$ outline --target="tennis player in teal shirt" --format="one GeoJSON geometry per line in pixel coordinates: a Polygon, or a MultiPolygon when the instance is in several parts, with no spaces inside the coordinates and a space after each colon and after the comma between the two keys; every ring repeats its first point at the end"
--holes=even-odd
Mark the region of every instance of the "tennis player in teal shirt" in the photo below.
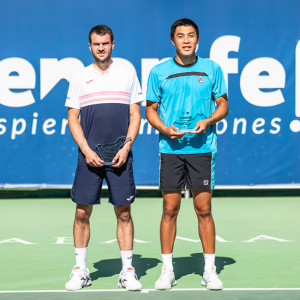
{"type": "Polygon", "coordinates": [[[173,248],[176,232],[176,220],[180,208],[181,192],[185,188],[192,190],[195,211],[199,222],[199,233],[202,244],[205,263],[205,267],[201,284],[212,290],[223,290],[223,283],[218,277],[215,264],[215,227],[211,211],[211,198],[215,180],[215,160],[217,149],[216,123],[225,118],[228,113],[227,89],[221,67],[215,62],[195,55],[196,47],[199,41],[199,31],[197,26],[192,20],[182,19],[175,22],[171,27],[171,40],[176,49],[176,57],[156,66],[151,70],[148,81],[146,98],[147,102],[146,113],[149,123],[160,132],[159,139],[160,164],[159,185],[163,193],[163,213],[161,223],[161,246],[163,265],[161,276],[155,283],[155,288],[159,290],[170,289],[176,282],[172,264],[173,248]]]}

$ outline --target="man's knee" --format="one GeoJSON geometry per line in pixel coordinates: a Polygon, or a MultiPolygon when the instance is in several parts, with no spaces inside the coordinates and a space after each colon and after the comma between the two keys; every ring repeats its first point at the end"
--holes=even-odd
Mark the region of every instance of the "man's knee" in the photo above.
{"type": "Polygon", "coordinates": [[[167,192],[169,191],[163,191],[163,201],[164,199],[163,206],[163,214],[162,218],[166,221],[172,221],[177,218],[178,213],[179,213],[181,198],[181,191],[167,192]]]}
{"type": "Polygon", "coordinates": [[[116,206],[115,209],[116,215],[118,220],[125,223],[130,222],[131,220],[130,206],[116,206]]]}
{"type": "Polygon", "coordinates": [[[75,218],[75,222],[78,223],[88,223],[91,214],[91,210],[89,206],[77,206],[76,211],[75,218]]]}
{"type": "Polygon", "coordinates": [[[166,206],[164,206],[163,211],[163,217],[165,221],[170,221],[177,217],[179,210],[179,208],[172,207],[166,206]]]}
{"type": "Polygon", "coordinates": [[[119,220],[122,222],[126,223],[130,221],[131,220],[131,216],[130,212],[126,211],[128,212],[122,212],[120,215],[119,220]]]}
{"type": "Polygon", "coordinates": [[[211,211],[211,207],[209,206],[205,206],[207,207],[196,208],[196,213],[198,217],[204,220],[209,220],[212,216],[211,211]]]}

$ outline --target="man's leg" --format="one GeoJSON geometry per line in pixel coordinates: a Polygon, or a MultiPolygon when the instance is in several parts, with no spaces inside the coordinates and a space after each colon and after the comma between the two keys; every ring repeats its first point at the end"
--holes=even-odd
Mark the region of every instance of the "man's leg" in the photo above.
{"type": "Polygon", "coordinates": [[[132,267],[133,245],[134,228],[131,216],[131,204],[135,201],[136,190],[133,173],[132,163],[127,162],[119,168],[107,168],[105,177],[109,188],[109,202],[113,205],[117,220],[117,239],[119,244],[122,263],[122,269],[119,276],[118,283],[118,287],[122,287],[132,291],[142,289],[142,284],[137,279],[134,268],[132,267]]]}
{"type": "Polygon", "coordinates": [[[121,254],[122,264],[122,268],[121,272],[119,276],[118,287],[122,287],[128,290],[133,291],[142,289],[142,285],[137,279],[134,268],[132,267],[133,245],[134,228],[133,223],[131,216],[130,209],[130,205],[126,205],[122,206],[114,206],[115,212],[117,219],[117,238],[119,245],[121,254]]]}
{"type": "Polygon", "coordinates": [[[179,212],[181,200],[181,189],[176,191],[163,191],[163,212],[162,216],[160,229],[161,249],[163,264],[162,271],[161,275],[155,284],[155,289],[160,290],[167,290],[176,284],[175,276],[173,270],[172,258],[173,254],[173,248],[176,235],[176,225],[177,217],[179,212]]]}
{"type": "Polygon", "coordinates": [[[117,218],[117,238],[119,245],[121,251],[132,251],[133,249],[133,243],[134,229],[130,211],[130,205],[125,205],[123,206],[114,206],[115,213],[117,218]]]}
{"type": "Polygon", "coordinates": [[[203,277],[201,284],[212,290],[219,290],[223,289],[223,285],[222,281],[218,277],[216,272],[215,261],[215,227],[211,211],[211,197],[212,193],[210,189],[205,191],[193,191],[194,205],[195,211],[197,215],[198,219],[199,229],[199,234],[202,244],[204,255],[205,265],[203,277]]]}
{"type": "Polygon", "coordinates": [[[90,228],[89,219],[91,215],[93,207],[92,205],[85,205],[77,204],[74,225],[73,230],[76,261],[76,265],[81,267],[86,268],[86,262],[87,248],[90,237],[90,228]]]}
{"type": "Polygon", "coordinates": [[[90,236],[90,232],[89,219],[91,215],[93,206],[91,205],[87,205],[77,204],[74,225],[73,229],[75,250],[76,264],[72,271],[71,279],[65,284],[66,290],[79,290],[84,287],[91,285],[91,280],[89,271],[86,267],[87,248],[90,236]]]}
{"type": "Polygon", "coordinates": [[[203,250],[205,254],[215,254],[215,227],[211,211],[211,191],[192,191],[194,200],[194,208],[198,218],[199,230],[199,234],[202,244],[203,250]]]}
{"type": "Polygon", "coordinates": [[[89,167],[91,166],[78,164],[77,167],[73,185],[71,192],[71,200],[76,203],[76,208],[75,219],[73,229],[76,264],[72,271],[71,278],[66,284],[66,290],[78,290],[91,284],[91,280],[88,268],[86,266],[87,248],[90,236],[90,231],[89,220],[92,213],[93,205],[96,204],[100,204],[100,198],[102,183],[104,176],[104,172],[103,168],[89,167]]]}
{"type": "Polygon", "coordinates": [[[160,153],[160,161],[159,186],[163,194],[163,211],[160,228],[161,250],[163,265],[161,274],[155,285],[155,289],[160,290],[167,290],[176,284],[175,275],[173,271],[172,256],[173,258],[173,248],[176,235],[176,226],[177,216],[180,210],[181,196],[181,190],[185,187],[186,181],[186,164],[182,155],[172,154],[160,153]]]}
{"type": "Polygon", "coordinates": [[[179,212],[181,200],[181,190],[176,191],[163,191],[163,212],[161,222],[160,231],[161,247],[162,255],[172,254],[173,250],[174,243],[176,235],[176,224],[177,216],[179,212]]]}

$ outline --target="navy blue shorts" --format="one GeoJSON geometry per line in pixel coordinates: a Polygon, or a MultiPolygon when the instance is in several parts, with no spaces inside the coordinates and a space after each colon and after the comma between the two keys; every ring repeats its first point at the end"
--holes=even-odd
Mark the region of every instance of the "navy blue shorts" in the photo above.
{"type": "Polygon", "coordinates": [[[134,180],[132,163],[128,162],[119,168],[107,167],[108,166],[98,167],[92,167],[88,165],[77,165],[77,167],[74,182],[71,192],[71,199],[78,204],[89,205],[100,204],[100,197],[104,177],[108,185],[109,197],[109,203],[110,203],[116,206],[122,206],[130,204],[134,202],[136,193],[136,189],[134,180]]]}

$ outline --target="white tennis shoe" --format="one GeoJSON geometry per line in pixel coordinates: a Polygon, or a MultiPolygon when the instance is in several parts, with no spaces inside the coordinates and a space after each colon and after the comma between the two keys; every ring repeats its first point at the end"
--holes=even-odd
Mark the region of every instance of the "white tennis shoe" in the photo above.
{"type": "Polygon", "coordinates": [[[79,266],[74,266],[74,267],[70,276],[71,278],[66,284],[65,286],[66,290],[73,291],[82,289],[84,287],[91,285],[91,279],[89,271],[87,268],[82,268],[79,266]]]}
{"type": "Polygon", "coordinates": [[[212,265],[210,271],[205,271],[203,275],[203,278],[201,284],[202,285],[207,287],[207,289],[212,290],[222,290],[223,288],[223,284],[221,280],[219,278],[216,271],[216,266],[212,265]]]}
{"type": "Polygon", "coordinates": [[[118,287],[126,288],[126,290],[131,291],[137,291],[142,290],[142,285],[138,280],[137,276],[135,273],[135,269],[132,267],[129,268],[124,270],[123,269],[120,273],[118,281],[118,287]]]}
{"type": "Polygon", "coordinates": [[[159,278],[156,282],[155,285],[155,289],[158,290],[167,290],[171,289],[171,287],[176,285],[175,275],[173,271],[165,265],[163,265],[161,274],[159,278]]]}

